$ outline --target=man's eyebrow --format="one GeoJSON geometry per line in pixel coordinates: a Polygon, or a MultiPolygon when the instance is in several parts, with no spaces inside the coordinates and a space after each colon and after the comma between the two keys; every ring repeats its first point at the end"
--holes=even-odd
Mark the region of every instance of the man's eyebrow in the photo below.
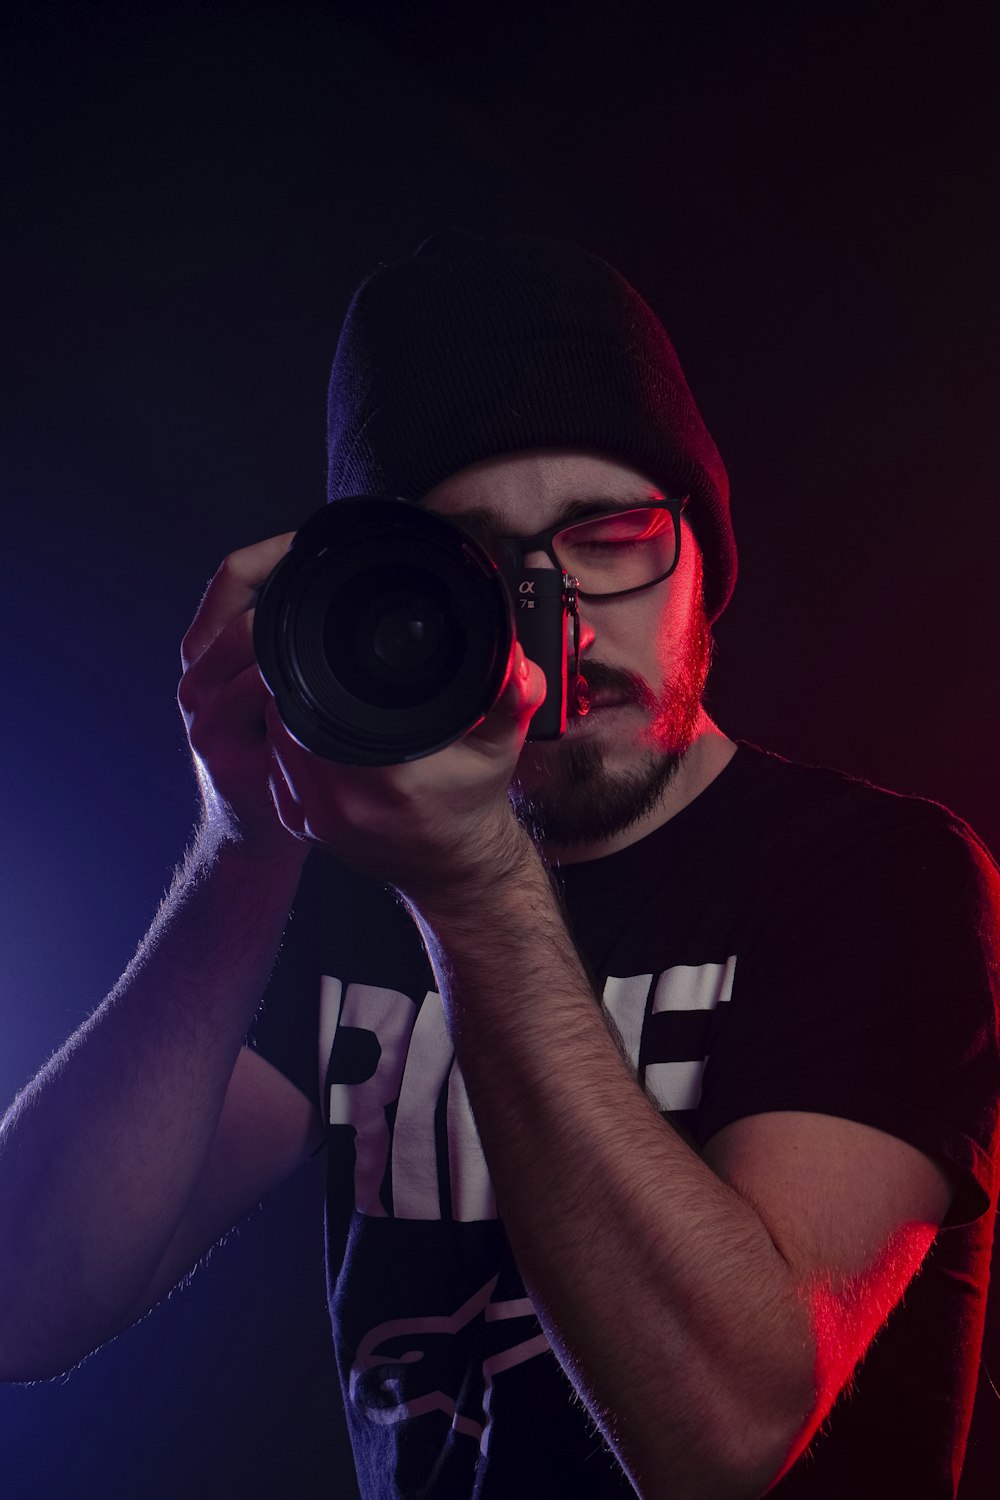
{"type": "MultiPolygon", "coordinates": [[[[658,500],[664,498],[658,490],[637,495],[612,497],[608,495],[579,496],[566,503],[552,524],[556,526],[595,514],[616,510],[627,510],[648,504],[652,500],[658,500]]],[[[488,528],[498,535],[504,535],[503,528],[506,518],[494,507],[486,505],[457,513],[451,518],[460,522],[471,522],[488,528]]]]}

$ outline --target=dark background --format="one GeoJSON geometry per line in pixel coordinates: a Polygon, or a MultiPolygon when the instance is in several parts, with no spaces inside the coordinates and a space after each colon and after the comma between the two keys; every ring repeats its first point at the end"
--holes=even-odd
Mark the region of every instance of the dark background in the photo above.
{"type": "MultiPolygon", "coordinates": [[[[997,57],[988,8],[838,3],[510,4],[482,12],[443,3],[8,3],[2,15],[3,321],[7,386],[2,405],[5,846],[0,907],[0,1093],[8,1099],[113,982],[149,921],[195,818],[194,792],[174,703],[178,643],[210,572],[231,548],[295,525],[324,499],[324,383],[340,320],[353,285],[374,265],[449,223],[484,230],[532,229],[578,239],[616,263],[662,314],[731,471],[744,574],[722,626],[710,705],[727,732],[949,803],[1000,850],[995,555],[1000,533],[993,436],[998,388],[997,57]]],[[[16,1497],[351,1496],[325,1326],[316,1174],[304,1174],[219,1250],[191,1287],[63,1382],[0,1391],[0,1492],[16,1497]]],[[[982,1381],[964,1499],[993,1495],[1000,1460],[1000,1398],[982,1381]]],[[[1000,1384],[996,1316],[986,1355],[1000,1384]]]]}

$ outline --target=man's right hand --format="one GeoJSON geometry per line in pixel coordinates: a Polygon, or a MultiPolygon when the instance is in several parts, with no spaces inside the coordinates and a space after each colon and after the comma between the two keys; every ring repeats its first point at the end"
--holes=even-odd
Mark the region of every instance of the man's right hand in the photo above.
{"type": "Polygon", "coordinates": [[[251,858],[304,859],[308,845],[287,831],[279,820],[269,788],[272,752],[264,714],[270,697],[258,671],[253,646],[253,609],[257,592],[287,550],[295,533],[286,533],[230,553],[214,575],[180,647],[183,671],[177,698],[184,719],[200,785],[208,830],[251,858]]]}

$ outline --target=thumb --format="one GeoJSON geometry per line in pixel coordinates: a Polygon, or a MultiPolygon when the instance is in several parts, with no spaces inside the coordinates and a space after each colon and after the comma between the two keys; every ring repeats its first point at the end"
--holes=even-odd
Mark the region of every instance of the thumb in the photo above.
{"type": "Polygon", "coordinates": [[[524,695],[529,715],[533,715],[542,705],[547,695],[548,687],[546,675],[540,666],[525,655],[521,647],[517,643],[515,654],[515,670],[524,684],[524,695]]]}
{"type": "Polygon", "coordinates": [[[515,644],[510,673],[500,695],[485,717],[471,732],[468,738],[482,747],[494,749],[507,753],[525,738],[532,716],[544,700],[547,691],[545,676],[541,668],[527,658],[519,644],[515,644]]]}

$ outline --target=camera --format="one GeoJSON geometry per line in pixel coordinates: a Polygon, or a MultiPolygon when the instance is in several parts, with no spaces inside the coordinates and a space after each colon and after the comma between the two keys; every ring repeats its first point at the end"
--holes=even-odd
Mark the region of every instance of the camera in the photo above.
{"type": "Polygon", "coordinates": [[[553,739],[565,731],[567,691],[567,623],[576,617],[576,583],[560,570],[523,568],[517,546],[475,535],[468,527],[393,496],[357,496],[337,500],[309,518],[257,596],[253,642],[260,672],[290,733],[308,750],[340,763],[371,766],[395,764],[427,756],[466,735],[494,706],[509,676],[516,639],[545,673],[549,691],[532,719],[528,739],[553,739]]]}

